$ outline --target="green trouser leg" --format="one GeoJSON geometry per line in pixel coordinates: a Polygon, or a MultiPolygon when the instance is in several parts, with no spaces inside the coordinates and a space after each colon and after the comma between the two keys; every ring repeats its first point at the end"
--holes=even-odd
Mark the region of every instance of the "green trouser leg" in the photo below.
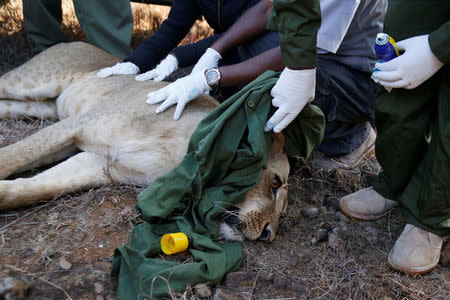
{"type": "Polygon", "coordinates": [[[112,1],[102,0],[89,1],[83,0],[73,0],[73,2],[77,18],[86,37],[87,42],[105,50],[119,57],[123,58],[129,55],[132,50],[130,44],[133,32],[133,17],[129,0],[116,0],[112,1]]]}
{"type": "Polygon", "coordinates": [[[450,113],[449,105],[450,101],[450,71],[448,67],[444,67],[430,79],[418,87],[412,90],[400,89],[394,89],[391,93],[383,92],[376,98],[376,124],[378,133],[376,145],[376,156],[383,169],[374,185],[375,190],[386,198],[397,200],[401,203],[401,210],[406,222],[441,236],[445,236],[450,234],[448,223],[450,216],[450,113]],[[425,138],[431,130],[431,140],[428,144],[425,138]]]}
{"type": "Polygon", "coordinates": [[[23,0],[24,28],[28,36],[36,45],[39,52],[59,42],[66,42],[67,40],[61,28],[62,13],[61,4],[61,0],[23,0]]]}

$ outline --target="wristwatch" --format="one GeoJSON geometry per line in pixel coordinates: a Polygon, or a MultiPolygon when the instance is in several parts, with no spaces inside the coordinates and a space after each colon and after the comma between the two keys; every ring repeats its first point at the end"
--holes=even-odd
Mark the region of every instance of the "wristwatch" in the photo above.
{"type": "Polygon", "coordinates": [[[204,72],[206,80],[206,81],[210,88],[212,88],[218,86],[221,78],[221,76],[220,72],[218,68],[213,68],[209,69],[206,69],[204,72]]]}

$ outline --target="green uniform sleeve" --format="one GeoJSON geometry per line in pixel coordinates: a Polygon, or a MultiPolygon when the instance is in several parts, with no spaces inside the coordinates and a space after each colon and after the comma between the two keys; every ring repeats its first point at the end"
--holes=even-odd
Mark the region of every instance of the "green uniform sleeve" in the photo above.
{"type": "Polygon", "coordinates": [[[447,21],[446,23],[436,30],[432,32],[429,36],[429,42],[431,50],[438,59],[445,64],[448,64],[450,61],[450,49],[449,45],[450,41],[450,21],[447,21]]]}
{"type": "Polygon", "coordinates": [[[273,0],[273,9],[269,18],[267,26],[268,30],[273,30],[279,32],[283,63],[288,67],[293,68],[315,68],[317,61],[316,46],[317,36],[317,32],[320,26],[321,20],[320,5],[318,0],[273,0]]]}

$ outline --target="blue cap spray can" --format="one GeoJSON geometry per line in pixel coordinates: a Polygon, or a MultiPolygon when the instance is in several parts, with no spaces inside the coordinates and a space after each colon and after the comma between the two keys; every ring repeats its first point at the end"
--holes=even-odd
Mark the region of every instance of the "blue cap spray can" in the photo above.
{"type": "Polygon", "coordinates": [[[398,56],[399,54],[397,47],[396,47],[394,39],[387,34],[385,33],[378,33],[376,37],[375,44],[375,51],[380,62],[385,62],[390,60],[398,56]]]}
{"type": "MultiPolygon", "coordinates": [[[[378,33],[375,40],[375,51],[378,58],[378,61],[382,63],[390,60],[399,56],[399,53],[395,43],[395,41],[392,37],[385,33],[378,33]]],[[[390,92],[392,88],[387,88],[385,87],[386,90],[390,92]]],[[[380,71],[376,68],[375,67],[374,72],[380,71]]]]}

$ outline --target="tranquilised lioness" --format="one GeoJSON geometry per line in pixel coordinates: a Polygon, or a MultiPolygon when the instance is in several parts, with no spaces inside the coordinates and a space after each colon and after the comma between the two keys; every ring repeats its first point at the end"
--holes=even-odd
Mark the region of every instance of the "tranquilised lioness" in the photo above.
{"type": "MultiPolygon", "coordinates": [[[[0,119],[18,118],[26,116],[61,120],[16,143],[0,148],[0,210],[29,205],[67,193],[99,186],[114,182],[147,186],[158,176],[175,167],[181,160],[186,152],[190,136],[201,120],[219,104],[211,97],[204,95],[193,101],[185,108],[182,118],[176,122],[172,118],[174,107],[164,113],[154,114],[155,107],[145,103],[147,92],[163,87],[166,83],[142,82],[134,80],[134,76],[115,76],[99,80],[95,75],[98,69],[115,64],[121,60],[87,43],[76,42],[56,45],[39,54],[23,65],[0,77],[0,119]],[[6,179],[11,175],[62,160],[66,160],[30,178],[6,179]]],[[[280,215],[287,207],[287,179],[289,172],[289,162],[283,151],[284,137],[276,134],[269,156],[268,167],[264,170],[256,187],[247,193],[244,201],[238,204],[238,226],[234,227],[223,223],[220,230],[227,239],[239,239],[241,234],[251,240],[259,239],[271,241],[275,238],[280,215]]]]}

